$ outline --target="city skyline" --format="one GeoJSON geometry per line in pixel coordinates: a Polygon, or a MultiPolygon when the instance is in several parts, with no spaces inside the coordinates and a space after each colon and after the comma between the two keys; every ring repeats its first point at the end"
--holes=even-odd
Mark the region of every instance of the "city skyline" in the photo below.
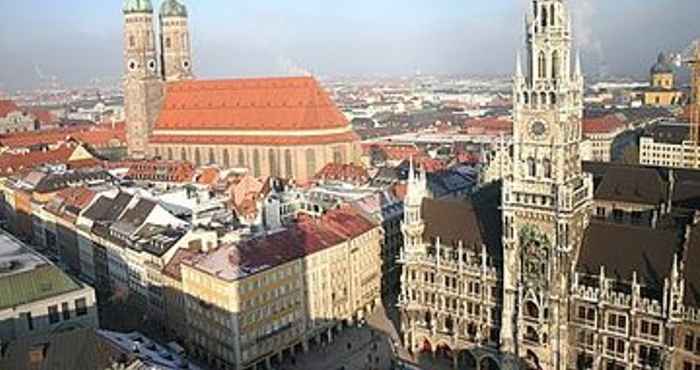
{"type": "MultiPolygon", "coordinates": [[[[508,75],[512,72],[514,61],[513,50],[522,45],[522,16],[526,0],[503,0],[468,5],[449,0],[429,5],[414,0],[398,8],[389,2],[355,3],[351,5],[329,5],[309,0],[292,4],[283,0],[272,4],[240,4],[235,7],[220,0],[211,0],[191,10],[195,73],[201,78],[271,75],[297,75],[307,72],[321,76],[349,76],[406,75],[419,71],[430,74],[508,75]]],[[[7,17],[0,26],[0,45],[12,58],[6,59],[0,73],[0,88],[9,89],[34,87],[38,85],[37,66],[47,75],[53,75],[70,85],[85,83],[94,78],[118,78],[123,71],[120,63],[122,42],[120,2],[114,1],[97,9],[85,0],[46,4],[34,0],[16,4],[1,4],[0,9],[7,17]],[[36,12],[39,5],[45,10],[36,12]]],[[[645,76],[658,50],[678,51],[700,33],[700,27],[691,18],[700,11],[700,3],[690,0],[673,0],[674,7],[661,0],[652,0],[641,4],[628,0],[612,3],[594,0],[572,2],[575,31],[587,74],[645,76]],[[620,20],[621,9],[636,22],[620,20]]]]}

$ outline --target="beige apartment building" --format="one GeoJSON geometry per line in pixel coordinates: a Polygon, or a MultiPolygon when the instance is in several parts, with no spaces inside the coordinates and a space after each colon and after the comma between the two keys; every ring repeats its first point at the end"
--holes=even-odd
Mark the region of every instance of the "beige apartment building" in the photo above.
{"type": "Polygon", "coordinates": [[[181,267],[182,286],[189,333],[187,343],[191,352],[211,365],[223,369],[271,369],[285,357],[308,348],[310,342],[331,341],[336,330],[361,318],[379,302],[381,276],[380,245],[382,237],[379,226],[347,208],[330,212],[318,219],[303,218],[286,229],[240,242],[211,249],[204,248],[201,252],[183,259],[181,267]]]}
{"type": "Polygon", "coordinates": [[[688,140],[689,136],[689,125],[686,123],[678,123],[668,122],[658,124],[646,130],[640,139],[639,154],[640,164],[676,168],[700,168],[700,147],[688,140]]]}

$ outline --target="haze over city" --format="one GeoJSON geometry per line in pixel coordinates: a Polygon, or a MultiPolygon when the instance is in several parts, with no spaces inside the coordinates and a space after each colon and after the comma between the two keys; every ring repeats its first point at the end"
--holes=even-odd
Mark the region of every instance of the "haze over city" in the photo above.
{"type": "MultiPolygon", "coordinates": [[[[190,11],[194,54],[197,60],[197,75],[204,78],[217,77],[300,74],[307,71],[320,76],[357,75],[401,75],[414,73],[491,75],[512,73],[515,49],[522,44],[524,0],[465,1],[451,0],[426,1],[412,0],[402,2],[361,0],[343,3],[309,0],[298,1],[238,2],[219,0],[206,0],[190,11]]],[[[81,84],[95,78],[118,78],[123,71],[120,1],[67,0],[63,1],[28,0],[0,3],[0,49],[3,55],[0,65],[0,86],[7,89],[34,87],[38,81],[36,67],[70,85],[81,84]]],[[[697,16],[700,12],[700,2],[693,0],[587,0],[572,2],[575,31],[587,74],[646,76],[648,65],[639,62],[651,60],[662,49],[681,49],[700,32],[697,16]]]]}

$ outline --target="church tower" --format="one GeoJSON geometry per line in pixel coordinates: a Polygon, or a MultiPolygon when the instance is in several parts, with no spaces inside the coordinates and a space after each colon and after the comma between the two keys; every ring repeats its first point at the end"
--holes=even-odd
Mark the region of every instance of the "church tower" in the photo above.
{"type": "Polygon", "coordinates": [[[573,64],[571,22],[565,0],[532,0],[526,22],[526,62],[525,73],[518,53],[513,92],[514,112],[514,142],[512,173],[505,177],[503,187],[504,296],[501,341],[501,350],[515,362],[523,360],[544,369],[565,370],[568,359],[568,333],[567,328],[569,279],[572,274],[592,202],[592,179],[583,173],[579,149],[582,138],[583,78],[578,56],[573,64]]]}
{"type": "Polygon", "coordinates": [[[153,20],[153,8],[150,0],[126,0],[123,7],[124,21],[124,59],[125,67],[124,88],[125,112],[127,128],[127,135],[128,153],[131,158],[146,158],[148,151],[148,138],[160,108],[163,92],[163,86],[160,76],[157,50],[156,50],[153,20]]]}
{"type": "Polygon", "coordinates": [[[162,4],[160,10],[160,43],[162,58],[162,71],[163,79],[167,82],[185,80],[193,79],[192,70],[191,45],[188,24],[188,14],[185,5],[176,0],[165,0],[162,4]]]}
{"type": "Polygon", "coordinates": [[[404,219],[402,225],[402,230],[404,238],[404,252],[408,254],[413,253],[425,253],[423,243],[423,234],[425,227],[422,217],[421,210],[423,201],[427,196],[427,182],[425,172],[421,170],[417,174],[414,169],[413,161],[411,158],[407,183],[407,193],[404,202],[404,219]]]}

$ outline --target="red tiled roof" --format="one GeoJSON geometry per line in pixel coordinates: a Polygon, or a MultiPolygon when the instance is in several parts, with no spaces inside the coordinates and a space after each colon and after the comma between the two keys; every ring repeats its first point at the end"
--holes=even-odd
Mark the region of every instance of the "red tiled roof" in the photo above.
{"type": "Polygon", "coordinates": [[[70,127],[57,129],[20,133],[16,133],[0,136],[0,145],[5,147],[14,148],[25,148],[33,146],[57,144],[67,141],[71,139],[88,144],[94,147],[105,147],[110,146],[111,142],[116,140],[123,145],[126,141],[126,133],[124,124],[118,124],[113,128],[109,125],[101,125],[88,128],[82,127],[70,127]]]}
{"type": "Polygon", "coordinates": [[[197,179],[197,183],[210,186],[215,184],[218,181],[220,172],[218,168],[212,167],[207,167],[201,169],[198,174],[197,179]]]}
{"type": "Polygon", "coordinates": [[[125,177],[137,180],[164,181],[165,182],[190,182],[194,174],[194,167],[189,162],[149,160],[145,161],[126,162],[121,165],[129,168],[125,177]]]}
{"type": "Polygon", "coordinates": [[[27,109],[29,113],[33,115],[40,123],[44,125],[51,124],[56,122],[56,118],[50,111],[40,108],[32,107],[27,109]]]}
{"type": "Polygon", "coordinates": [[[359,140],[359,137],[353,132],[327,135],[301,136],[233,136],[223,135],[217,136],[213,135],[199,136],[161,135],[152,136],[149,141],[153,144],[183,144],[206,145],[271,145],[286,146],[309,145],[316,145],[351,142],[359,140]]]}
{"type": "Polygon", "coordinates": [[[365,182],[369,179],[369,175],[367,171],[364,167],[352,164],[342,164],[330,163],[325,166],[313,177],[318,180],[325,180],[346,181],[360,184],[365,182]]]}
{"type": "Polygon", "coordinates": [[[501,117],[489,117],[487,118],[472,119],[465,122],[463,131],[468,134],[477,135],[490,134],[490,135],[503,133],[504,134],[510,134],[513,130],[513,125],[511,120],[501,117]]]}
{"type": "Polygon", "coordinates": [[[609,133],[619,130],[625,129],[626,125],[625,121],[617,115],[611,114],[600,117],[584,119],[583,122],[583,130],[584,134],[609,133]]]}
{"type": "Polygon", "coordinates": [[[4,154],[0,155],[0,175],[10,175],[16,173],[30,170],[37,166],[45,164],[67,164],[70,157],[75,149],[67,146],[63,146],[55,150],[30,152],[25,154],[4,154]]]}
{"type": "Polygon", "coordinates": [[[178,249],[173,256],[169,262],[164,266],[162,273],[167,276],[178,281],[182,281],[181,266],[183,260],[191,258],[197,253],[193,251],[186,249],[178,249]]]}
{"type": "Polygon", "coordinates": [[[341,128],[348,126],[348,122],[327,94],[312,77],[295,77],[293,78],[271,78],[173,82],[167,85],[164,104],[156,123],[155,130],[172,129],[219,129],[242,130],[297,130],[341,128]]]}
{"type": "Polygon", "coordinates": [[[20,111],[20,109],[13,101],[9,100],[0,100],[0,117],[5,117],[10,113],[17,111],[20,111]]]}
{"type": "Polygon", "coordinates": [[[88,206],[95,196],[96,194],[95,192],[85,187],[68,187],[58,192],[57,197],[63,199],[65,205],[75,207],[79,209],[82,209],[88,206]]]}

